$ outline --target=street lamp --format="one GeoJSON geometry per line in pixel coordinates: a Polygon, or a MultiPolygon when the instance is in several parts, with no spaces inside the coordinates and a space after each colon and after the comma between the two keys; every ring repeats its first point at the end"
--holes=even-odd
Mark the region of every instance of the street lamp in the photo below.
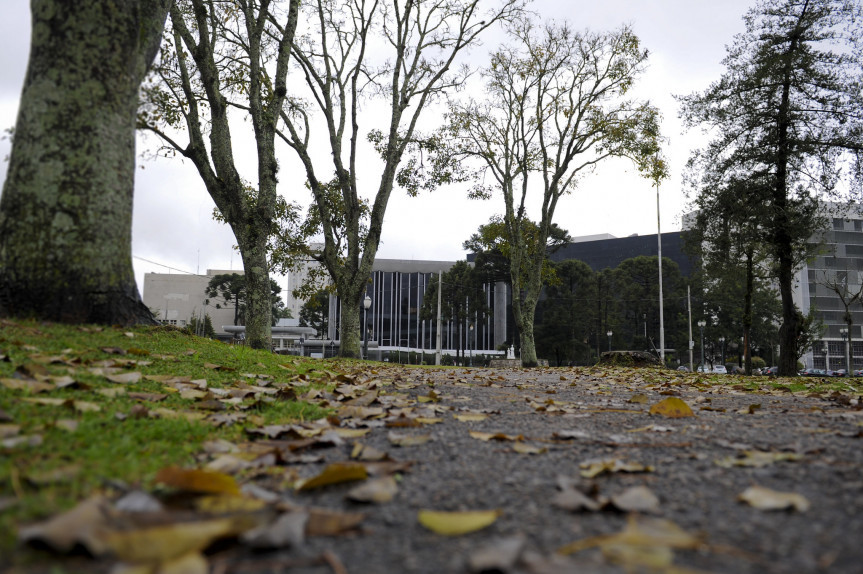
{"type": "Polygon", "coordinates": [[[469,366],[472,366],[472,348],[471,348],[473,336],[474,328],[474,324],[470,322],[469,329],[469,339],[468,343],[469,357],[469,366]]]}
{"type": "Polygon", "coordinates": [[[824,353],[825,359],[825,369],[829,371],[829,348],[827,342],[825,341],[822,349],[824,353]]]}
{"type": "Polygon", "coordinates": [[[364,310],[363,329],[363,337],[364,347],[363,351],[364,359],[368,359],[368,335],[367,312],[371,305],[372,301],[368,294],[366,294],[363,303],[364,310]]]}
{"type": "Polygon", "coordinates": [[[843,328],[839,330],[844,344],[845,349],[846,377],[850,372],[850,356],[849,333],[848,329],[843,328]]]}
{"type": "Polygon", "coordinates": [[[613,333],[610,329],[607,333],[609,343],[608,350],[609,348],[609,353],[612,349],[612,337],[613,333]]]}
{"type": "Polygon", "coordinates": [[[721,346],[721,361],[724,366],[725,362],[725,342],[726,340],[724,336],[719,337],[719,339],[721,346]]]}
{"type": "Polygon", "coordinates": [[[705,362],[704,339],[704,328],[706,325],[706,321],[702,320],[698,320],[697,324],[700,329],[701,345],[701,371],[704,372],[705,368],[705,362]]]}

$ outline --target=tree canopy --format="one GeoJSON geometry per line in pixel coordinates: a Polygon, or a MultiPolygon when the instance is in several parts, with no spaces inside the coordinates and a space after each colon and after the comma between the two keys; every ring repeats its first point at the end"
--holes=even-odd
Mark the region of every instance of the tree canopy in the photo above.
{"type": "Polygon", "coordinates": [[[689,125],[703,125],[711,130],[712,140],[693,160],[713,181],[731,190],[735,182],[751,181],[758,184],[746,188],[764,235],[782,302],[781,348],[794,351],[780,354],[780,375],[796,375],[796,350],[803,330],[802,317],[793,300],[793,273],[806,258],[809,240],[821,225],[818,207],[825,197],[840,198],[842,187],[859,195],[863,177],[861,138],[863,131],[863,97],[860,87],[863,76],[863,6],[847,0],[761,0],[745,15],[746,30],[735,38],[723,62],[727,71],[705,91],[682,98],[682,115],[689,125]]]}
{"type": "MultiPolygon", "coordinates": [[[[208,283],[205,292],[208,298],[214,299],[216,309],[234,309],[234,325],[245,325],[248,314],[248,283],[244,275],[235,273],[229,274],[219,274],[212,277],[208,283]]],[[[272,325],[276,324],[280,318],[291,318],[291,311],[285,307],[280,295],[281,288],[276,281],[270,279],[270,315],[272,319],[272,325]]],[[[207,305],[211,302],[207,300],[207,305]]]]}
{"type": "Polygon", "coordinates": [[[663,178],[665,167],[659,156],[659,113],[648,103],[630,99],[627,94],[642,71],[647,54],[630,28],[624,27],[612,33],[574,32],[565,24],[536,25],[525,19],[510,28],[512,40],[494,52],[490,63],[483,71],[487,93],[481,98],[452,102],[446,129],[447,153],[465,160],[466,165],[476,165],[478,177],[470,195],[480,198],[502,195],[505,210],[502,219],[510,266],[510,281],[514,295],[513,311],[521,336],[523,366],[536,366],[533,324],[535,309],[541,291],[545,253],[559,199],[576,188],[579,178],[608,156],[632,157],[640,171],[653,178],[663,178]],[[527,208],[531,189],[538,188],[542,196],[540,213],[531,218],[527,208]],[[541,182],[535,187],[532,176],[541,182]]]}

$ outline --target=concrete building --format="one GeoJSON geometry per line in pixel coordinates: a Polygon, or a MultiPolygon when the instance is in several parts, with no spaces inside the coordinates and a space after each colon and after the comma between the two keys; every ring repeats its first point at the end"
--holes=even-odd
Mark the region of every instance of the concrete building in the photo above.
{"type": "Polygon", "coordinates": [[[824,329],[823,335],[801,359],[807,368],[831,369],[836,370],[846,368],[846,341],[851,361],[851,370],[863,369],[863,302],[858,298],[848,307],[852,320],[852,326],[849,334],[845,316],[845,309],[840,292],[848,302],[857,294],[863,293],[863,211],[859,208],[830,204],[828,208],[828,227],[821,236],[812,238],[812,243],[820,245],[819,254],[803,266],[798,273],[795,285],[795,302],[805,315],[813,308],[824,329]]]}
{"type": "Polygon", "coordinates": [[[192,317],[209,315],[217,335],[231,337],[223,327],[234,325],[234,306],[217,309],[214,302],[207,304],[205,290],[211,278],[215,275],[229,273],[243,273],[236,271],[216,270],[208,269],[205,275],[153,273],[145,273],[142,300],[161,323],[184,327],[190,323],[192,317]]]}

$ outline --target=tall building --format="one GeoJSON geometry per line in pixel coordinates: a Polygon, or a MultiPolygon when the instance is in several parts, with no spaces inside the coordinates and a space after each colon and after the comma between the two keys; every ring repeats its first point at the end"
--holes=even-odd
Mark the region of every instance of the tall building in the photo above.
{"type": "Polygon", "coordinates": [[[819,254],[804,265],[798,273],[795,285],[795,302],[805,315],[813,308],[824,329],[823,335],[801,359],[808,368],[846,369],[845,346],[848,341],[853,370],[863,369],[863,290],[863,212],[858,208],[850,208],[832,204],[830,208],[829,226],[822,235],[812,238],[812,243],[820,244],[819,254]],[[853,322],[849,333],[845,317],[846,307],[842,300],[849,301],[858,296],[847,308],[853,322]]]}

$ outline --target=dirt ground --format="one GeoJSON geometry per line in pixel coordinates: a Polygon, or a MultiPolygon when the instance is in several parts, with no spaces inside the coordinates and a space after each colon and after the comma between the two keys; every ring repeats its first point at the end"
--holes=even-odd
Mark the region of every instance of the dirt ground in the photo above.
{"type": "Polygon", "coordinates": [[[708,377],[649,369],[470,369],[444,370],[390,368],[354,380],[346,396],[320,396],[338,411],[341,428],[371,429],[367,435],[310,451],[318,461],[288,467],[302,478],[316,476],[329,464],[359,459],[357,444],[386,454],[385,460],[413,463],[395,474],[397,491],[388,503],[357,503],[346,498],[357,483],[344,483],[307,490],[280,490],[272,472],[245,482],[246,492],[271,492],[284,508],[321,508],[363,515],[357,527],[335,536],[307,536],[280,550],[262,552],[234,543],[208,551],[211,573],[293,572],[310,573],[573,572],[855,573],[863,571],[863,449],[863,410],[854,391],[815,395],[770,384],[766,378],[708,377]],[[459,535],[441,535],[419,522],[420,511],[499,511],[486,528],[459,535]],[[683,411],[666,410],[670,399],[683,400],[683,411]],[[759,380],[758,391],[736,383],[759,380]]]}

